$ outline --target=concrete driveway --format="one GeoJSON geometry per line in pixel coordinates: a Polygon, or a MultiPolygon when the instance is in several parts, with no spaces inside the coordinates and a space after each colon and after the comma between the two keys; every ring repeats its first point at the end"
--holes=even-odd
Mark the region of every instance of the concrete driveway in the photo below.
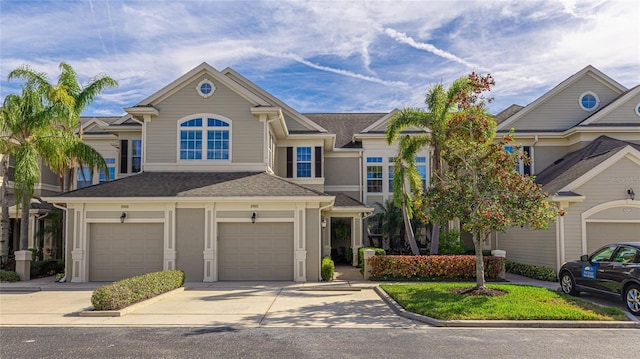
{"type": "Polygon", "coordinates": [[[304,327],[393,328],[412,327],[416,325],[413,321],[396,315],[374,291],[370,283],[365,283],[360,287],[346,282],[321,285],[314,283],[299,284],[288,282],[220,282],[216,283],[185,283],[185,291],[177,292],[161,300],[143,307],[121,317],[81,317],[78,313],[89,308],[92,290],[101,283],[93,283],[93,289],[86,283],[83,288],[76,288],[73,283],[40,286],[41,291],[8,292],[4,291],[0,294],[0,325],[5,326],[35,325],[40,326],[199,326],[236,327],[304,327]]]}

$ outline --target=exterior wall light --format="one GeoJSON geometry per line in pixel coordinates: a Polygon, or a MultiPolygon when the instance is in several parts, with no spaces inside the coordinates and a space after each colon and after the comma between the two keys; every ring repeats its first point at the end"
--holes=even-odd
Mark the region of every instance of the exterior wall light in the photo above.
{"type": "Polygon", "coordinates": [[[127,216],[127,213],[126,212],[122,212],[121,216],[120,217],[120,222],[123,223],[124,223],[125,220],[127,216]]]}
{"type": "Polygon", "coordinates": [[[256,220],[256,212],[253,212],[251,216],[251,220],[252,224],[255,224],[256,220]]]}
{"type": "Polygon", "coordinates": [[[626,191],[626,193],[629,199],[634,200],[635,198],[635,194],[633,188],[627,188],[626,191]]]}

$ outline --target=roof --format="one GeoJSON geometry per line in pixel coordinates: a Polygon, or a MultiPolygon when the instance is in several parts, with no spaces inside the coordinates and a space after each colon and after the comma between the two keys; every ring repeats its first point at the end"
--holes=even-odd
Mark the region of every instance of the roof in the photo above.
{"type": "Polygon", "coordinates": [[[524,108],[524,106],[522,106],[515,104],[511,105],[494,116],[494,118],[497,124],[499,124],[516,113],[524,108]]]}
{"type": "Polygon", "coordinates": [[[62,199],[67,198],[102,197],[257,197],[292,197],[329,196],[328,194],[305,187],[282,178],[265,172],[144,172],[136,175],[79,189],[61,194],[54,197],[62,199]]]}
{"type": "Polygon", "coordinates": [[[328,192],[327,194],[331,195],[336,197],[334,207],[368,207],[367,205],[343,193],[337,192],[328,192]]]}
{"type": "Polygon", "coordinates": [[[535,182],[543,185],[543,190],[549,193],[555,193],[577,179],[627,146],[640,150],[640,144],[633,143],[615,139],[605,136],[600,136],[588,145],[580,150],[572,152],[557,160],[551,165],[537,175],[535,182]]]}
{"type": "Polygon", "coordinates": [[[352,141],[353,135],[358,133],[386,115],[388,113],[314,113],[312,114],[303,114],[308,118],[324,128],[331,133],[336,134],[336,139],[335,148],[361,148],[361,144],[358,144],[352,141]]]}

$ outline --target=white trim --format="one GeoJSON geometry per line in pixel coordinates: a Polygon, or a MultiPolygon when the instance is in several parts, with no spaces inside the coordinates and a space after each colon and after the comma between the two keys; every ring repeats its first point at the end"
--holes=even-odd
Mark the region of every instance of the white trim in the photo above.
{"type": "Polygon", "coordinates": [[[640,166],[640,152],[628,144],[627,146],[612,156],[567,185],[560,189],[558,192],[567,191],[571,191],[581,186],[623,158],[628,158],[640,166]]]}
{"type": "Polygon", "coordinates": [[[377,120],[372,124],[359,132],[363,133],[367,133],[372,130],[378,127],[387,121],[394,115],[400,111],[396,108],[389,113],[377,120]]]}
{"type": "Polygon", "coordinates": [[[145,172],[163,172],[170,171],[193,172],[213,171],[220,172],[266,172],[266,165],[263,163],[231,163],[231,161],[223,160],[182,160],[181,162],[175,163],[145,163],[145,172]]]}
{"type": "Polygon", "coordinates": [[[207,98],[211,97],[214,93],[216,89],[216,87],[212,81],[205,77],[205,78],[196,85],[196,92],[202,97],[206,99],[207,98]],[[211,88],[209,93],[205,94],[201,89],[203,85],[208,84],[211,88]]]}
{"type": "Polygon", "coordinates": [[[325,192],[358,192],[359,190],[359,186],[357,185],[325,185],[324,190],[325,188],[325,192]]]}
{"type": "Polygon", "coordinates": [[[632,200],[629,199],[625,200],[617,200],[599,204],[585,211],[581,215],[581,231],[582,249],[582,253],[587,253],[587,223],[595,223],[599,222],[610,223],[640,223],[640,217],[636,220],[610,220],[590,219],[588,218],[598,213],[612,208],[623,207],[629,207],[640,208],[640,200],[632,200]]]}
{"type": "Polygon", "coordinates": [[[600,100],[597,94],[591,91],[587,91],[583,93],[578,97],[578,103],[581,109],[588,112],[592,112],[599,108],[600,102],[600,100]],[[589,108],[585,107],[582,101],[585,96],[593,96],[595,100],[595,104],[593,107],[589,108]]]}

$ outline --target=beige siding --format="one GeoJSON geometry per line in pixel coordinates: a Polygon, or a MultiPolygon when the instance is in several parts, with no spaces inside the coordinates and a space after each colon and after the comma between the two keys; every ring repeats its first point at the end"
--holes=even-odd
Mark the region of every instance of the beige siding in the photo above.
{"type": "Polygon", "coordinates": [[[177,159],[177,121],[189,115],[201,113],[209,113],[224,116],[232,121],[231,148],[232,163],[262,163],[264,147],[263,140],[264,125],[255,118],[250,111],[253,105],[245,99],[219,82],[212,80],[216,88],[214,94],[208,98],[203,98],[196,92],[196,85],[207,76],[201,76],[190,82],[167,98],[153,104],[159,111],[160,115],[152,119],[147,128],[147,163],[174,163],[177,159]]]}
{"type": "Polygon", "coordinates": [[[307,209],[305,214],[306,222],[305,226],[306,232],[305,231],[306,249],[307,254],[306,257],[306,277],[307,281],[314,282],[320,279],[321,242],[320,233],[320,211],[317,209],[307,209]]]}
{"type": "Polygon", "coordinates": [[[204,229],[205,213],[204,209],[176,209],[176,248],[177,252],[176,259],[176,268],[185,272],[185,281],[203,281],[204,260],[203,258],[204,240],[204,229]]]}
{"type": "Polygon", "coordinates": [[[324,165],[325,163],[325,186],[359,185],[359,179],[360,175],[359,168],[359,158],[329,158],[325,157],[324,165]]]}
{"type": "Polygon", "coordinates": [[[275,167],[274,171],[278,176],[282,177],[286,177],[286,147],[276,147],[276,154],[274,167],[275,167]]]}
{"type": "Polygon", "coordinates": [[[533,151],[534,155],[535,167],[535,173],[539,173],[551,165],[557,160],[561,158],[568,153],[567,147],[553,146],[536,146],[533,151]]]}
{"type": "Polygon", "coordinates": [[[562,130],[570,128],[577,124],[599,109],[613,100],[620,93],[613,90],[591,76],[585,76],[543,103],[510,126],[518,130],[562,130]],[[598,108],[593,111],[588,112],[582,109],[578,102],[581,95],[588,91],[595,93],[600,100],[598,108]]]}
{"type": "Polygon", "coordinates": [[[43,160],[39,160],[40,174],[40,183],[44,184],[49,185],[55,186],[59,188],[60,184],[59,178],[58,174],[52,172],[50,168],[44,164],[43,160]]]}
{"type": "Polygon", "coordinates": [[[283,114],[288,130],[293,132],[298,131],[305,131],[314,130],[315,132],[315,129],[309,127],[304,125],[300,122],[294,119],[289,114],[285,113],[283,114]]]}
{"type": "Polygon", "coordinates": [[[612,123],[620,124],[627,123],[640,123],[640,117],[636,113],[636,108],[640,102],[640,94],[639,94],[620,105],[614,110],[608,114],[598,121],[593,122],[592,124],[607,123],[607,124],[612,123]]]}
{"type": "Polygon", "coordinates": [[[547,266],[556,269],[557,264],[556,260],[557,256],[557,252],[555,223],[551,223],[548,230],[531,230],[525,226],[525,228],[515,227],[510,229],[505,233],[498,233],[498,248],[506,251],[507,259],[520,263],[547,266]]]}
{"type": "MultiPolygon", "coordinates": [[[[565,225],[565,251],[567,260],[578,258],[580,255],[585,254],[582,248],[582,229],[581,214],[586,211],[598,205],[612,201],[625,199],[625,189],[629,187],[640,187],[640,166],[627,158],[623,158],[593,178],[588,182],[573,191],[586,197],[585,201],[573,204],[567,209],[567,213],[564,217],[565,225]],[[626,179],[631,179],[629,183],[626,179]]],[[[635,208],[629,212],[625,212],[619,207],[617,219],[629,219],[638,218],[638,212],[635,208]]]]}

